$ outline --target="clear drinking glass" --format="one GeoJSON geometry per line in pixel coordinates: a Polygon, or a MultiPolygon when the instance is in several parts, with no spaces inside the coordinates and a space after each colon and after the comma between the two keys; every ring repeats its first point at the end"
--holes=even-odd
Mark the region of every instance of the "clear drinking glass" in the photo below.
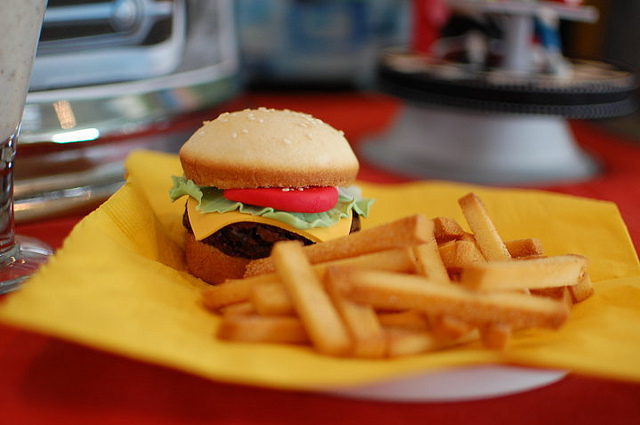
{"type": "Polygon", "coordinates": [[[50,247],[37,239],[18,236],[14,231],[13,190],[13,161],[16,151],[16,145],[30,80],[32,67],[47,0],[0,0],[0,182],[0,293],[5,293],[15,289],[44,263],[52,252],[50,247]]]}

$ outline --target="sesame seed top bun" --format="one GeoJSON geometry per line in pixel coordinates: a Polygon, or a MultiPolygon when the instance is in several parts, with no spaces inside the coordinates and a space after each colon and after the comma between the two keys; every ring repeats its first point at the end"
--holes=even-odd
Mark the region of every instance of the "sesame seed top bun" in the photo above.
{"type": "Polygon", "coordinates": [[[180,157],[185,176],[201,186],[213,186],[223,189],[234,188],[327,186],[344,186],[354,182],[359,166],[356,157],[343,133],[318,119],[307,114],[285,110],[258,108],[222,114],[212,121],[206,123],[190,137],[180,150],[180,157]]]}

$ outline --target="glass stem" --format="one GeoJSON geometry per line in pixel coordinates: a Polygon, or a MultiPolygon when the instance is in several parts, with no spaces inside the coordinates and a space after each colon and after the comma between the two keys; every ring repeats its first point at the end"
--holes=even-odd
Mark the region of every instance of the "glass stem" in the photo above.
{"type": "Polygon", "coordinates": [[[0,155],[0,171],[1,181],[0,204],[0,255],[4,254],[13,249],[15,242],[15,233],[13,199],[13,160],[15,156],[17,131],[2,144],[0,155]]]}

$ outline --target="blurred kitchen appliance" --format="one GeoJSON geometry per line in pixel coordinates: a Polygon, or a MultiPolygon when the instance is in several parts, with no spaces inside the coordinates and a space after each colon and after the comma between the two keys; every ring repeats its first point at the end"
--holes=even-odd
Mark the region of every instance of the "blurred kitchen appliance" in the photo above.
{"type": "Polygon", "coordinates": [[[239,65],[234,8],[232,0],[49,0],[23,120],[22,135],[16,167],[16,220],[23,221],[64,213],[94,205],[112,194],[123,182],[123,160],[131,150],[141,148],[174,152],[211,111],[232,98],[239,90],[239,65]]]}
{"type": "Polygon", "coordinates": [[[627,67],[606,61],[565,58],[554,44],[542,45],[536,26],[543,14],[553,13],[555,20],[566,19],[595,23],[599,14],[593,7],[566,5],[544,1],[533,2],[476,0],[445,0],[446,5],[461,8],[451,10],[450,20],[463,18],[476,24],[460,35],[440,35],[430,50],[422,51],[400,48],[386,50],[379,60],[377,78],[380,89],[403,100],[403,107],[387,133],[363,145],[360,154],[373,163],[414,177],[448,179],[484,184],[509,185],[534,185],[590,179],[601,170],[597,161],[581,149],[574,139],[566,119],[602,119],[630,114],[638,107],[633,95],[637,87],[635,75],[627,67]],[[488,18],[495,19],[500,31],[480,34],[476,25],[488,18]]]}
{"type": "Polygon", "coordinates": [[[381,48],[406,43],[410,36],[410,1],[384,0],[324,0],[236,0],[239,26],[240,49],[247,83],[254,87],[281,88],[367,88],[372,85],[378,52],[381,48]]]}

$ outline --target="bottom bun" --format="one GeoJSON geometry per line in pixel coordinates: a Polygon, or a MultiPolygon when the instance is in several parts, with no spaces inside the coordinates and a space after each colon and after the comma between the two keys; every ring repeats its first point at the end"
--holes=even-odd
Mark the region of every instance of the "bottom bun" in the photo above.
{"type": "Polygon", "coordinates": [[[187,233],[185,241],[185,252],[186,262],[190,273],[211,284],[218,284],[223,282],[227,279],[234,279],[243,277],[246,267],[250,260],[242,258],[229,256],[212,246],[196,240],[193,234],[187,233]]]}

